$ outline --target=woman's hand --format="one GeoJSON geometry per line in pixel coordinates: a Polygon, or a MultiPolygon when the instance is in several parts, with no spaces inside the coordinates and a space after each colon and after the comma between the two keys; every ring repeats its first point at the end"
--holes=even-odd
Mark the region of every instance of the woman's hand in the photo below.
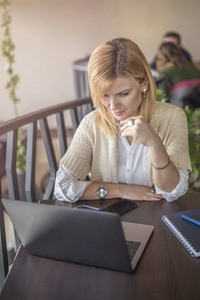
{"type": "Polygon", "coordinates": [[[138,142],[148,147],[152,165],[153,165],[153,181],[156,186],[162,190],[168,192],[172,192],[177,185],[180,178],[179,173],[175,165],[171,162],[167,152],[159,136],[155,132],[147,121],[141,115],[136,117],[130,117],[130,118],[120,122],[120,133],[122,137],[126,137],[130,142],[130,137],[134,138],[136,142],[138,142]],[[133,121],[133,125],[129,125],[131,119],[133,121]]]}
{"type": "Polygon", "coordinates": [[[151,145],[155,144],[156,143],[162,143],[159,137],[152,128],[145,118],[141,116],[135,116],[137,117],[132,117],[128,119],[121,121],[120,122],[120,135],[123,137],[130,137],[130,136],[135,139],[135,141],[140,143],[144,145],[144,146],[151,147],[151,145]],[[133,120],[133,125],[129,125],[129,120],[133,120]]]}
{"type": "Polygon", "coordinates": [[[155,188],[146,186],[138,185],[122,184],[118,184],[122,186],[120,187],[121,193],[121,198],[138,201],[146,200],[147,201],[158,201],[162,199],[164,199],[162,195],[158,194],[155,193],[155,188]]]}

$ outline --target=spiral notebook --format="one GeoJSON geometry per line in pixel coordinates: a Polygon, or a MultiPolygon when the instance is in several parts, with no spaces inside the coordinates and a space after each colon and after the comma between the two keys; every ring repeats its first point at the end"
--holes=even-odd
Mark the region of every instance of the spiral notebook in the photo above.
{"type": "Polygon", "coordinates": [[[196,210],[200,210],[200,208],[199,208],[188,211],[183,211],[178,213],[167,215],[162,218],[163,221],[177,238],[192,256],[196,257],[200,257],[200,226],[197,226],[197,225],[182,218],[181,215],[185,213],[186,215],[189,211],[191,215],[193,212],[196,213],[196,210]]]}

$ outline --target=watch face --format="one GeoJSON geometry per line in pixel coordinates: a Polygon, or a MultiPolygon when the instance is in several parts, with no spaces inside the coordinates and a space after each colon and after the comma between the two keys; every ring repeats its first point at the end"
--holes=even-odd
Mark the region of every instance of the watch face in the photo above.
{"type": "Polygon", "coordinates": [[[104,197],[107,195],[107,191],[103,188],[100,188],[97,190],[97,194],[100,199],[106,198],[104,197]]]}

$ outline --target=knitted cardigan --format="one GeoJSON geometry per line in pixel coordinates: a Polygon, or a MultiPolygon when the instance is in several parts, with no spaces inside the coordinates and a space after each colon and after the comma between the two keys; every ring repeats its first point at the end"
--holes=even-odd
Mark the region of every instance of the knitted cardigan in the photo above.
{"type": "MultiPolygon", "coordinates": [[[[97,126],[96,123],[97,110],[95,110],[84,117],[75,133],[75,134],[68,150],[62,158],[60,162],[63,166],[71,171],[82,180],[91,172],[91,182],[98,182],[117,183],[118,181],[117,142],[117,137],[114,135],[108,139],[102,131],[101,126],[97,126]]],[[[186,115],[180,107],[167,103],[156,102],[156,104],[150,120],[150,124],[156,133],[158,134],[162,141],[171,160],[175,165],[178,168],[190,171],[191,167],[188,143],[188,131],[186,115]]],[[[148,183],[150,187],[153,185],[151,160],[149,155],[148,183]]]]}

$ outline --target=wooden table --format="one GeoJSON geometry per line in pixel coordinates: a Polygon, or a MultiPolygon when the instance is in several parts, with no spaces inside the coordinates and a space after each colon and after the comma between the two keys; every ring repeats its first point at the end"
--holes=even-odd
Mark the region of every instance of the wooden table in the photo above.
{"type": "MultiPolygon", "coordinates": [[[[15,300],[21,299],[30,300],[57,300],[61,299],[74,300],[95,300],[99,299],[104,300],[145,300],[177,300],[188,299],[195,300],[200,299],[200,259],[193,258],[185,249],[164,224],[161,219],[163,215],[169,214],[198,207],[200,207],[200,193],[190,192],[185,195],[173,203],[169,203],[163,200],[159,202],[138,202],[139,207],[123,215],[121,220],[142,223],[151,224],[155,226],[155,230],[139,263],[133,274],[124,273],[49,259],[32,256],[26,253],[22,246],[19,251],[16,259],[3,287],[0,299],[15,300]]],[[[85,204],[95,205],[101,207],[108,206],[113,200],[100,200],[98,201],[84,201],[85,204]]],[[[51,200],[46,202],[57,205],[70,205],[51,200]]]]}

